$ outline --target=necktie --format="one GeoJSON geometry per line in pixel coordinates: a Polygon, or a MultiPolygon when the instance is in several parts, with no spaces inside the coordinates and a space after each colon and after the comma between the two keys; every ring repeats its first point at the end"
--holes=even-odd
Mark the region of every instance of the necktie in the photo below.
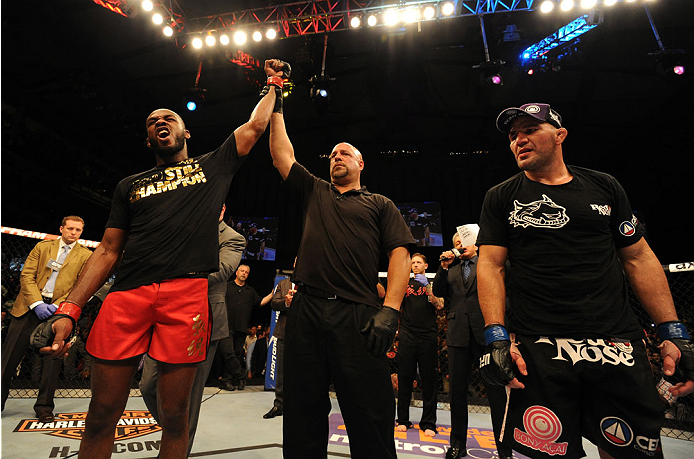
{"type": "MultiPolygon", "coordinates": [[[[53,271],[42,292],[44,296],[52,297],[55,286],[56,281],[59,271],[53,271]]],[[[65,245],[59,254],[57,259],[57,263],[62,265],[64,262],[70,249],[69,245],[65,245]]]]}
{"type": "Polygon", "coordinates": [[[469,260],[465,260],[467,261],[464,261],[464,265],[463,270],[464,280],[467,281],[471,272],[471,269],[469,265],[469,260]]]}

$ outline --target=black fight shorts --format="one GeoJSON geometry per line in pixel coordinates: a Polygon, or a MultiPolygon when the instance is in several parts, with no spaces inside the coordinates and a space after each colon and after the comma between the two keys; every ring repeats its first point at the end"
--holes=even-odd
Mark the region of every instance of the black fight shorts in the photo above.
{"type": "Polygon", "coordinates": [[[616,458],[663,458],[660,440],[660,430],[664,415],[643,341],[632,342],[615,339],[567,339],[517,335],[518,347],[527,364],[528,376],[519,375],[518,379],[525,384],[525,389],[511,389],[508,408],[501,436],[502,442],[520,453],[533,458],[580,458],[585,456],[580,437],[584,437],[616,458]]]}

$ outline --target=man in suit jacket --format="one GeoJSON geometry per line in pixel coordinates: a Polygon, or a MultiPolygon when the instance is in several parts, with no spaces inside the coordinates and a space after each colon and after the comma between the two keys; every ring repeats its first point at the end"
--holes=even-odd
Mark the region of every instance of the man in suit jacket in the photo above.
{"type": "MultiPolygon", "coordinates": [[[[188,455],[190,455],[197,426],[205,384],[211,369],[219,340],[229,336],[229,332],[225,299],[227,287],[227,282],[239,265],[246,242],[243,236],[224,223],[223,218],[226,207],[222,206],[219,224],[219,271],[208,274],[208,296],[212,317],[212,323],[210,341],[206,359],[198,365],[191,392],[188,416],[188,428],[189,432],[188,455]]],[[[145,403],[153,417],[159,422],[159,416],[157,406],[157,383],[158,379],[156,362],[146,354],[141,380],[139,386],[145,403]]]]}
{"type": "MultiPolygon", "coordinates": [[[[466,444],[468,425],[467,399],[469,380],[473,367],[485,350],[485,342],[483,334],[484,319],[479,306],[476,271],[477,259],[477,248],[474,244],[463,247],[459,234],[453,236],[453,245],[460,253],[458,257],[451,251],[442,252],[440,265],[433,283],[433,294],[438,297],[444,297],[447,310],[447,343],[449,359],[450,404],[452,429],[450,439],[450,447],[446,455],[446,459],[457,459],[467,455],[466,444]]],[[[506,400],[504,387],[486,385],[486,391],[490,404],[495,437],[500,459],[511,458],[512,451],[498,441],[506,400]]]]}
{"type": "Polygon", "coordinates": [[[276,340],[276,363],[275,396],[274,404],[270,411],[263,415],[263,418],[268,419],[283,415],[283,360],[284,348],[285,326],[288,308],[290,307],[293,297],[296,292],[296,286],[289,278],[285,278],[278,283],[271,301],[271,308],[275,311],[280,311],[274,330],[273,335],[276,340]]]}
{"type": "MultiPolygon", "coordinates": [[[[52,315],[61,301],[65,300],[92,252],[77,242],[84,228],[84,220],[76,215],[63,218],[60,228],[60,237],[55,240],[41,241],[32,249],[25,262],[20,278],[21,288],[10,313],[12,317],[2,351],[2,407],[3,411],[9,394],[9,383],[18,366],[28,349],[31,333],[38,324],[52,315]]],[[[53,397],[57,382],[61,361],[48,358],[43,358],[43,369],[38,396],[34,409],[41,422],[53,422],[53,397]]]]}

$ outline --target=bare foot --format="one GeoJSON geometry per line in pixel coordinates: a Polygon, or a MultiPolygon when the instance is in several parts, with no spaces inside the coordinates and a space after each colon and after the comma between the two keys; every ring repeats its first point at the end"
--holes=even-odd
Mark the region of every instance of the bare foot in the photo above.
{"type": "Polygon", "coordinates": [[[435,430],[427,429],[424,431],[424,435],[430,437],[434,437],[436,434],[435,430]]]}
{"type": "Polygon", "coordinates": [[[397,432],[398,431],[404,432],[407,431],[407,426],[405,425],[397,425],[396,428],[397,432]]]}

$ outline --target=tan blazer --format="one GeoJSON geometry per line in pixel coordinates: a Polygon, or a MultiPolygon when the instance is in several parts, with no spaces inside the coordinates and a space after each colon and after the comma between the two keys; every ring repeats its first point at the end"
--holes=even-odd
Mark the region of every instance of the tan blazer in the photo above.
{"type": "MultiPolygon", "coordinates": [[[[26,260],[20,276],[21,288],[10,313],[15,317],[19,317],[29,311],[29,306],[37,301],[43,301],[41,292],[50,277],[52,271],[47,266],[50,259],[57,259],[60,242],[60,238],[52,241],[41,241],[33,248],[26,260]]],[[[57,277],[52,302],[57,305],[65,300],[75,283],[86,262],[93,252],[77,242],[68,255],[57,277]]]]}

